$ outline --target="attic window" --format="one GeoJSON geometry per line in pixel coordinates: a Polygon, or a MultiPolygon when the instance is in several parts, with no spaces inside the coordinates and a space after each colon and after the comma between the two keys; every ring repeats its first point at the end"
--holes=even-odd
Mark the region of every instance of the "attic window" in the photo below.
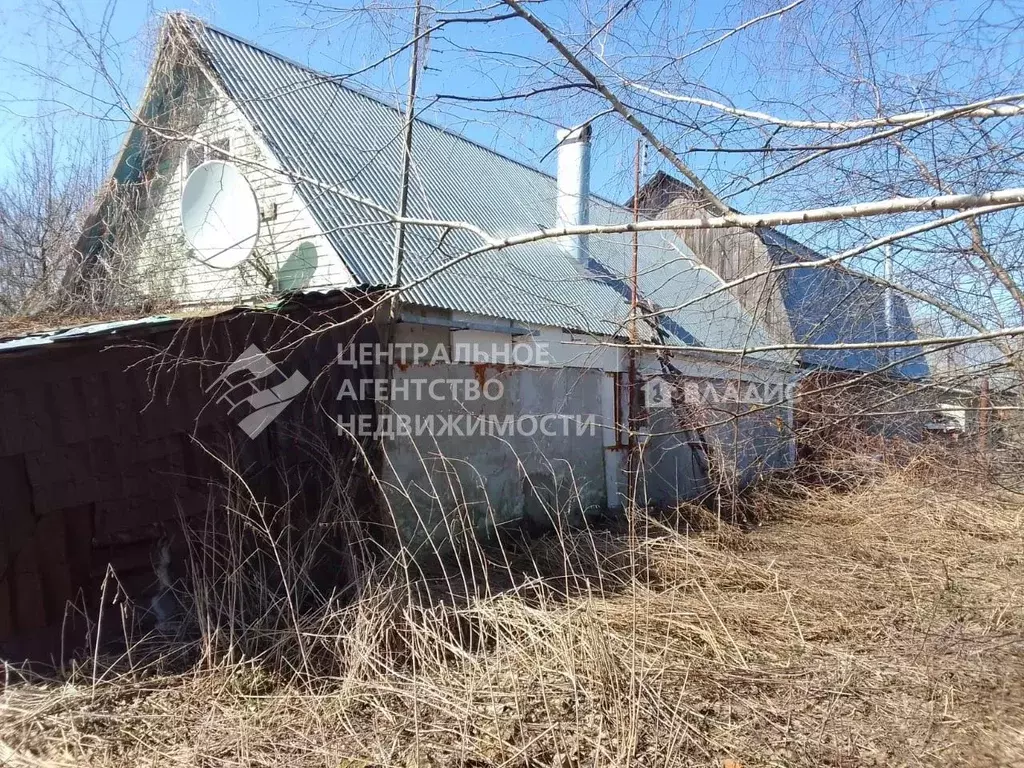
{"type": "Polygon", "coordinates": [[[209,153],[207,160],[212,160],[214,159],[228,162],[230,153],[230,140],[226,138],[212,142],[212,149],[209,153]]]}
{"type": "Polygon", "coordinates": [[[183,160],[182,170],[186,179],[200,164],[212,160],[228,161],[231,149],[229,139],[226,138],[212,142],[209,147],[205,145],[192,143],[187,146],[183,160]]]}

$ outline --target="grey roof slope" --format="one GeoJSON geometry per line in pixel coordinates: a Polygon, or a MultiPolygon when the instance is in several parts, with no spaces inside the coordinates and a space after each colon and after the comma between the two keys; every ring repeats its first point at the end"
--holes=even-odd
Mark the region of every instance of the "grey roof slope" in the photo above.
{"type": "MultiPolygon", "coordinates": [[[[848,269],[799,267],[782,273],[783,300],[789,316],[795,339],[810,344],[830,344],[860,342],[915,341],[918,337],[903,295],[892,296],[892,327],[888,329],[884,289],[848,269]]],[[[869,349],[806,349],[801,351],[801,361],[808,366],[866,372],[885,370],[903,378],[916,379],[928,377],[929,369],[922,348],[916,344],[902,347],[869,349]]],[[[790,264],[805,260],[821,259],[821,255],[775,229],[765,227],[759,234],[775,264],[790,264]]]]}
{"type": "MultiPolygon", "coordinates": [[[[826,267],[795,267],[778,273],[781,295],[794,340],[798,343],[810,345],[830,345],[848,343],[873,343],[891,341],[914,341],[919,339],[903,295],[894,294],[892,298],[893,319],[891,331],[887,326],[884,290],[877,284],[845,266],[837,264],[826,267]]],[[[883,370],[894,375],[911,379],[926,378],[930,373],[921,346],[909,345],[904,347],[869,349],[816,349],[811,346],[799,351],[799,360],[805,366],[865,373],[883,370]]],[[[659,171],[645,183],[640,193],[641,204],[652,216],[658,216],[680,193],[692,200],[699,194],[694,188],[671,174],[659,171]]],[[[823,259],[820,253],[771,227],[761,227],[754,232],[765,246],[768,257],[776,266],[823,259]]]]}
{"type": "MultiPolygon", "coordinates": [[[[194,39],[209,68],[289,173],[319,181],[320,185],[299,179],[296,187],[317,221],[358,280],[366,286],[389,284],[394,225],[382,221],[380,213],[323,187],[336,187],[395,211],[399,180],[402,115],[396,108],[204,23],[191,21],[194,39]]],[[[561,243],[551,239],[474,257],[413,288],[407,296],[414,304],[608,335],[621,334],[629,309],[627,282],[631,252],[631,235],[590,236],[590,268],[581,268],[561,243]]],[[[409,203],[409,216],[470,222],[495,237],[527,232],[554,224],[556,187],[554,178],[426,122],[418,120],[413,137],[413,180],[409,203]]],[[[669,335],[667,343],[726,348],[760,346],[771,341],[727,292],[701,299],[703,294],[721,285],[719,279],[698,265],[683,242],[670,232],[641,234],[639,286],[644,300],[660,308],[696,302],[666,317],[662,327],[669,335]]],[[[454,229],[441,239],[439,231],[410,226],[407,230],[406,280],[421,277],[453,256],[483,244],[473,233],[454,229]]],[[[594,197],[591,204],[591,222],[598,224],[631,221],[630,211],[594,197]]],[[[784,357],[771,352],[757,357],[783,361],[784,357]]]]}

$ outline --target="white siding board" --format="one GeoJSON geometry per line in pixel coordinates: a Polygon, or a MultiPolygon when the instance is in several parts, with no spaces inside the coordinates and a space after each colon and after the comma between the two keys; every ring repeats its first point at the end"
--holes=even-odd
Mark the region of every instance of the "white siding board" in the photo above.
{"type": "Polygon", "coordinates": [[[210,103],[192,137],[200,144],[212,145],[227,138],[230,143],[230,160],[236,164],[253,188],[262,211],[276,206],[276,216],[263,223],[253,256],[237,268],[225,270],[212,269],[192,257],[180,225],[180,201],[185,179],[183,167],[187,141],[175,142],[160,165],[160,173],[150,186],[149,201],[140,212],[145,222],[136,264],[140,288],[149,298],[183,304],[225,304],[269,297],[288,290],[321,290],[351,286],[356,282],[320,230],[293,185],[255,134],[237,106],[212,86],[202,100],[210,103]]]}

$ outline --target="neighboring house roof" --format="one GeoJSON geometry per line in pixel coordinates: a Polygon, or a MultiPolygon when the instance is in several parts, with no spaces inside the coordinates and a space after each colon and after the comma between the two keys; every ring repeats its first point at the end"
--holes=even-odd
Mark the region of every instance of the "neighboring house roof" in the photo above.
{"type": "MultiPolygon", "coordinates": [[[[798,267],[777,272],[782,299],[790,324],[793,341],[803,344],[834,344],[916,340],[918,336],[904,298],[897,294],[892,297],[893,321],[891,331],[887,328],[884,288],[842,265],[825,267],[798,267]]],[[[920,346],[872,349],[805,349],[800,351],[800,362],[809,367],[865,372],[881,370],[906,378],[925,378],[930,373],[920,346]],[[885,368],[893,362],[902,361],[897,366],[885,368]]],[[[765,227],[756,229],[755,234],[765,246],[769,266],[821,259],[821,254],[775,229],[765,227]]],[[[696,192],[690,186],[670,175],[659,171],[644,186],[640,193],[641,207],[650,215],[656,215],[669,206],[677,195],[693,196],[696,192]]]]}
{"type": "MultiPolygon", "coordinates": [[[[791,321],[794,338],[804,343],[815,344],[861,343],[917,340],[917,334],[904,298],[898,295],[892,296],[892,326],[887,328],[885,291],[882,287],[845,268],[798,267],[782,272],[783,299],[791,321]]],[[[897,361],[903,361],[890,370],[897,375],[907,378],[924,378],[930,374],[921,346],[912,345],[907,347],[867,349],[806,349],[801,352],[801,361],[808,366],[868,372],[879,370],[897,361]]],[[[768,228],[758,232],[774,264],[787,264],[824,257],[774,229],[768,228]]]]}
{"type": "MultiPolygon", "coordinates": [[[[992,393],[1010,393],[1018,390],[1021,384],[1017,361],[1012,351],[1010,357],[997,345],[988,341],[979,341],[952,346],[946,345],[930,349],[926,356],[933,377],[937,385],[979,391],[984,382],[992,393]]],[[[955,330],[944,327],[941,323],[924,320],[917,326],[920,334],[926,336],[939,337],[955,334],[955,330]]]]}
{"type": "MultiPolygon", "coordinates": [[[[379,213],[332,190],[339,189],[395,211],[400,180],[402,111],[344,85],[338,78],[318,73],[201,22],[186,18],[185,26],[215,80],[241,110],[295,184],[312,215],[358,281],[368,287],[390,283],[394,228],[379,213]]],[[[563,244],[551,239],[473,257],[413,288],[405,297],[414,304],[606,335],[622,335],[629,312],[630,234],[590,236],[588,269],[577,264],[563,244]]],[[[555,223],[556,179],[424,121],[417,121],[413,134],[413,174],[409,203],[409,216],[468,222],[496,237],[529,232],[555,223]]],[[[719,279],[696,263],[684,243],[671,233],[645,233],[640,236],[640,292],[646,303],[657,307],[690,306],[668,313],[662,325],[670,343],[725,348],[761,346],[771,342],[734,298],[725,293],[699,298],[720,285],[719,279]]],[[[418,279],[456,255],[483,244],[474,233],[452,229],[442,239],[439,231],[407,226],[405,280],[418,279]]],[[[594,196],[591,201],[591,223],[620,223],[632,220],[629,210],[594,196]]],[[[758,356],[782,361],[783,356],[772,353],[758,356]]]]}

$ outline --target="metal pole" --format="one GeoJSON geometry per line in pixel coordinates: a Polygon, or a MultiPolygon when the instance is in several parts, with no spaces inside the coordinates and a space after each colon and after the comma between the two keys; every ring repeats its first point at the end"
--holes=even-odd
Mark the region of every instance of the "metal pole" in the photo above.
{"type": "Polygon", "coordinates": [[[401,283],[405,246],[405,224],[400,220],[405,218],[407,214],[410,177],[415,106],[418,81],[421,15],[421,1],[417,0],[415,4],[413,27],[413,43],[410,57],[409,86],[405,117],[403,153],[398,202],[396,229],[392,259],[391,285],[398,289],[401,283]]]}
{"type": "MultiPolygon", "coordinates": [[[[894,325],[894,318],[893,295],[892,288],[887,284],[884,295],[885,307],[886,341],[891,342],[895,340],[893,331],[894,325]]],[[[893,275],[892,252],[891,244],[884,245],[884,275],[886,282],[891,284],[893,275]]],[[[886,361],[891,364],[896,358],[896,352],[895,348],[889,347],[886,353],[886,361]]]]}
{"type": "MultiPolygon", "coordinates": [[[[637,464],[637,430],[639,425],[640,409],[638,382],[638,358],[637,346],[639,339],[637,320],[639,301],[638,276],[638,255],[639,247],[638,232],[634,231],[632,235],[631,304],[629,323],[628,394],[629,407],[627,419],[628,430],[627,485],[627,498],[629,503],[635,503],[637,464]]],[[[639,139],[636,144],[634,175],[633,218],[634,223],[639,222],[639,199],[641,172],[641,160],[642,144],[639,139]]]]}
{"type": "Polygon", "coordinates": [[[988,377],[984,377],[981,382],[980,390],[978,420],[978,446],[979,450],[982,454],[986,453],[988,446],[988,428],[990,409],[990,385],[988,377]]]}
{"type": "MultiPolygon", "coordinates": [[[[638,336],[636,318],[639,302],[638,279],[638,232],[634,231],[632,235],[631,307],[630,330],[630,338],[634,344],[638,342],[638,336]]],[[[641,162],[642,144],[639,139],[636,145],[634,175],[633,218],[634,223],[639,222],[639,196],[641,176],[641,162]]]]}

